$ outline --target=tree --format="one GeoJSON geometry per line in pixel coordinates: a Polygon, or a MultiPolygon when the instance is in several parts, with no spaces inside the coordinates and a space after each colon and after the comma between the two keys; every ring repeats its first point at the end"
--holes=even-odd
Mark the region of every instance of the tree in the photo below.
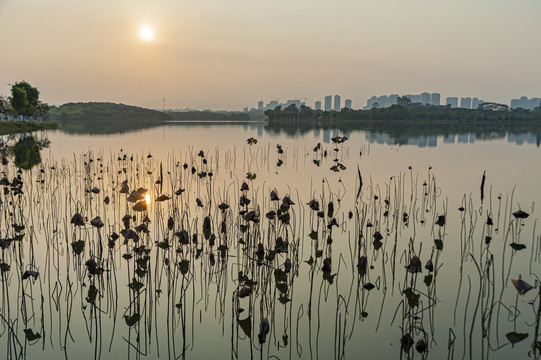
{"type": "Polygon", "coordinates": [[[9,116],[12,115],[13,112],[8,98],[1,96],[0,97],[0,121],[5,115],[9,120],[9,116]]]}
{"type": "Polygon", "coordinates": [[[11,87],[11,96],[8,98],[10,107],[15,114],[23,117],[24,120],[32,117],[43,117],[48,110],[48,105],[39,101],[39,91],[24,80],[23,81],[17,82],[11,87]]]}
{"type": "Polygon", "coordinates": [[[397,104],[402,105],[407,105],[411,104],[411,99],[405,96],[399,96],[397,99],[397,104]]]}
{"type": "Polygon", "coordinates": [[[291,112],[298,112],[298,109],[295,103],[291,104],[284,109],[284,111],[291,112]]]}
{"type": "Polygon", "coordinates": [[[509,106],[504,104],[501,104],[493,102],[483,102],[485,103],[478,105],[478,110],[500,111],[507,112],[505,111],[509,111],[509,106]]]}
{"type": "Polygon", "coordinates": [[[519,107],[517,108],[513,108],[511,111],[514,113],[518,113],[525,114],[530,112],[530,110],[522,108],[523,107],[519,107]]]}

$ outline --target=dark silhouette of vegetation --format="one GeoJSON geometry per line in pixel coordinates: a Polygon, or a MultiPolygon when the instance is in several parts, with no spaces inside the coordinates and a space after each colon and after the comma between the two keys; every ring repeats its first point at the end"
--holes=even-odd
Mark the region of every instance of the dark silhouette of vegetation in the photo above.
{"type": "Polygon", "coordinates": [[[412,103],[410,98],[409,98],[405,96],[399,96],[397,100],[397,104],[402,105],[408,105],[412,103]]]}
{"type": "MultiPolygon", "coordinates": [[[[509,106],[506,105],[493,102],[486,102],[484,103],[483,103],[478,106],[478,110],[501,111],[509,111],[509,106]]],[[[521,109],[524,110],[522,113],[525,113],[529,111],[525,109],[521,109]]]]}
{"type": "Polygon", "coordinates": [[[37,141],[32,137],[25,137],[17,142],[14,146],[10,149],[14,157],[14,162],[17,167],[24,170],[29,170],[36,165],[41,163],[41,159],[40,150],[45,147],[48,147],[49,143],[48,141],[37,141]]]}
{"type": "Polygon", "coordinates": [[[7,141],[0,145],[0,158],[3,164],[9,163],[9,159],[11,159],[16,167],[23,170],[29,170],[41,163],[41,158],[40,151],[45,148],[48,148],[50,144],[49,140],[45,138],[39,140],[27,133],[23,133],[19,135],[8,137],[7,141]]]}
{"type": "Polygon", "coordinates": [[[355,110],[344,108],[340,112],[315,110],[305,106],[298,108],[293,104],[284,109],[278,108],[265,111],[269,121],[314,120],[339,121],[353,121],[370,122],[374,121],[393,122],[419,122],[462,121],[470,122],[497,121],[541,121],[541,111],[510,111],[507,105],[492,103],[485,103],[476,110],[459,108],[452,108],[448,106],[440,106],[424,105],[417,103],[412,104],[408,98],[400,97],[397,104],[384,108],[373,108],[369,110],[355,110]]]}
{"type": "Polygon", "coordinates": [[[263,113],[268,117],[268,120],[310,120],[331,119],[331,112],[319,110],[314,110],[309,107],[302,105],[298,107],[294,104],[292,104],[282,110],[281,106],[277,106],[274,110],[267,110],[263,113]]]}
{"type": "Polygon", "coordinates": [[[6,97],[2,96],[0,96],[0,118],[2,118],[5,116],[9,118],[9,117],[12,113],[12,111],[9,101],[6,97]]]}
{"type": "Polygon", "coordinates": [[[0,121],[0,135],[7,134],[23,133],[27,133],[39,130],[52,129],[56,129],[58,125],[54,123],[48,122],[33,122],[11,121],[12,122],[4,121],[0,121]]]}
{"type": "MultiPolygon", "coordinates": [[[[527,254],[540,248],[541,238],[536,230],[536,216],[520,209],[517,198],[491,190],[494,170],[481,183],[481,200],[470,186],[448,192],[430,165],[427,170],[392,171],[386,182],[373,181],[369,168],[352,166],[346,136],[334,136],[332,148],[318,143],[309,154],[276,146],[277,155],[252,136],[244,143],[248,150],[224,156],[217,151],[190,150],[184,156],[118,152],[74,154],[73,160],[47,159],[38,171],[18,171],[36,160],[37,145],[29,137],[18,142],[26,160],[19,163],[0,155],[1,216],[0,301],[0,339],[5,359],[56,358],[61,351],[68,360],[88,354],[85,358],[213,358],[229,351],[234,358],[310,358],[349,359],[370,350],[379,358],[454,358],[461,353],[469,359],[539,357],[540,296],[536,289],[541,258],[527,254]],[[288,174],[276,171],[290,160],[295,161],[294,175],[306,178],[290,185],[288,174]],[[305,186],[308,179],[324,177],[322,188],[305,186]],[[236,167],[237,153],[240,161],[248,167],[236,167]],[[364,346],[377,341],[375,348],[364,346]]],[[[372,156],[368,150],[358,157],[372,156]]]]}

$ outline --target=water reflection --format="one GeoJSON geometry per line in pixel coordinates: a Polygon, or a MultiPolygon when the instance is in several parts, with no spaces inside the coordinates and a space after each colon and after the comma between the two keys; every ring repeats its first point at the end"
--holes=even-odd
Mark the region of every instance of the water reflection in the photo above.
{"type": "Polygon", "coordinates": [[[447,124],[422,125],[416,124],[363,124],[365,125],[347,123],[333,124],[318,123],[314,124],[287,123],[269,125],[265,127],[266,132],[276,135],[281,134],[293,137],[301,136],[312,132],[315,139],[320,137],[323,130],[323,141],[329,144],[331,138],[341,133],[349,138],[352,132],[364,132],[367,140],[372,143],[391,145],[414,145],[420,147],[435,147],[440,143],[450,144],[457,143],[474,143],[480,140],[489,140],[506,139],[510,142],[518,145],[527,144],[535,144],[538,148],[541,143],[541,131],[536,125],[526,124],[496,124],[492,125],[466,124],[451,125],[447,124]]]}
{"type": "Polygon", "coordinates": [[[168,121],[165,126],[161,123],[138,122],[82,121],[62,125],[62,131],[89,135],[106,134],[121,134],[141,131],[159,127],[179,127],[189,129],[199,129],[213,127],[239,127],[246,131],[254,130],[258,137],[266,135],[273,137],[279,137],[284,136],[294,138],[305,137],[311,133],[316,140],[322,136],[323,143],[331,144],[331,138],[341,135],[350,137],[352,132],[356,133],[364,132],[368,141],[379,144],[396,145],[411,145],[421,147],[434,147],[441,143],[448,144],[458,143],[462,144],[488,140],[506,139],[510,142],[518,145],[527,144],[535,144],[538,148],[541,143],[541,128],[536,124],[515,122],[510,124],[491,123],[458,123],[452,124],[444,122],[424,123],[397,122],[387,123],[332,122],[295,122],[287,121],[270,124],[264,121],[168,121]]]}
{"type": "Polygon", "coordinates": [[[162,358],[275,358],[359,358],[363,353],[386,358],[482,358],[539,357],[539,281],[541,238],[537,230],[533,203],[538,194],[493,193],[491,175],[477,179],[475,186],[448,193],[431,166],[418,170],[404,165],[391,170],[393,175],[380,181],[365,171],[370,152],[350,157],[350,139],[334,137],[340,132],[330,131],[332,146],[312,143],[307,153],[279,145],[271,147],[251,139],[238,144],[240,151],[192,148],[164,156],[120,150],[82,152],[70,159],[46,158],[39,171],[19,171],[12,161],[1,166],[6,176],[0,194],[0,234],[2,295],[0,299],[0,339],[7,358],[109,357],[162,358]],[[520,295],[511,279],[519,279],[533,285],[535,290],[520,295]]]}
{"type": "Polygon", "coordinates": [[[41,150],[49,147],[50,143],[43,133],[33,135],[22,133],[24,134],[8,135],[2,136],[0,148],[0,154],[6,163],[11,157],[17,167],[24,170],[29,170],[41,163],[41,150]]]}
{"type": "Polygon", "coordinates": [[[371,143],[390,145],[414,145],[420,147],[436,147],[438,143],[449,144],[465,144],[469,143],[473,144],[477,141],[484,141],[501,139],[513,144],[520,145],[527,144],[539,146],[541,143],[541,134],[536,134],[527,132],[518,134],[509,132],[499,133],[492,132],[484,133],[468,133],[439,135],[417,136],[411,136],[398,139],[393,135],[385,133],[375,133],[367,131],[365,136],[367,141],[371,143]]]}

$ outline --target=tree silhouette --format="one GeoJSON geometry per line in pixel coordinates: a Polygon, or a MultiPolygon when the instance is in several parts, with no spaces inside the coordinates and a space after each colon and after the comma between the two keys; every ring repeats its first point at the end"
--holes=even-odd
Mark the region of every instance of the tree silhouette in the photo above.
{"type": "Polygon", "coordinates": [[[408,97],[404,96],[399,96],[397,99],[397,104],[402,105],[407,105],[411,104],[411,100],[408,97]]]}

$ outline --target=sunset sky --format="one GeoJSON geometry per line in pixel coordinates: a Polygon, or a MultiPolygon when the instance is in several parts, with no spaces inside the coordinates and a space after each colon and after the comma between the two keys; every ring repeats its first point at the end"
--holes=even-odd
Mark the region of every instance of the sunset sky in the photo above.
{"type": "Polygon", "coordinates": [[[440,92],[443,96],[470,96],[509,104],[509,100],[520,96],[541,97],[541,0],[478,0],[474,1],[396,0],[365,1],[337,0],[279,0],[269,1],[239,0],[200,0],[196,1],[162,0],[149,1],[133,0],[0,0],[0,94],[8,95],[11,83],[24,79],[41,90],[43,101],[56,105],[80,101],[109,101],[154,108],[162,108],[162,98],[166,98],[166,108],[226,109],[233,110],[256,106],[258,100],[306,99],[309,106],[326,95],[335,94],[352,99],[354,108],[362,107],[371,95],[440,92]]]}

